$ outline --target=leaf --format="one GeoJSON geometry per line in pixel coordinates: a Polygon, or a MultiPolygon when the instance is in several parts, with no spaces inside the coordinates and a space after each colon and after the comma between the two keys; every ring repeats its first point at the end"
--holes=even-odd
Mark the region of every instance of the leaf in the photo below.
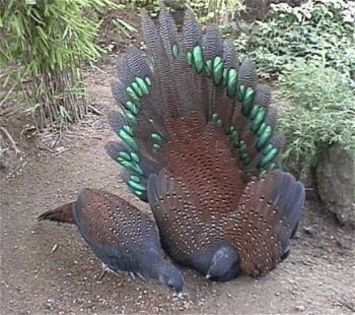
{"type": "Polygon", "coordinates": [[[72,119],[69,113],[65,107],[64,106],[60,106],[59,109],[59,113],[62,118],[66,120],[70,120],[68,121],[72,122],[72,119]]]}

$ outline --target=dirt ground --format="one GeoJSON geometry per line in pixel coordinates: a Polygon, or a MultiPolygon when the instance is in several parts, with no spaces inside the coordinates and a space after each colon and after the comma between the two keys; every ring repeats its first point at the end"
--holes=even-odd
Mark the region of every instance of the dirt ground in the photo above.
{"type": "Polygon", "coordinates": [[[134,281],[126,275],[109,275],[101,281],[97,280],[100,270],[100,264],[83,243],[74,227],[46,222],[37,223],[36,218],[40,213],[73,199],[79,190],[85,187],[103,188],[120,195],[145,211],[149,211],[147,205],[132,197],[119,178],[119,166],[105,154],[104,144],[115,137],[106,123],[105,113],[115,107],[110,90],[112,71],[106,73],[96,68],[90,72],[88,79],[90,86],[90,104],[102,112],[103,116],[91,114],[82,125],[63,133],[60,144],[50,149],[50,144],[56,136],[45,134],[33,139],[26,140],[25,145],[31,143],[32,151],[25,159],[27,164],[21,167],[22,171],[11,177],[1,179],[1,314],[111,314],[124,313],[169,314],[173,313],[196,314],[273,314],[277,313],[332,314],[355,314],[354,287],[354,267],[353,235],[351,231],[338,226],[334,220],[320,210],[315,199],[308,200],[300,230],[293,243],[291,256],[274,271],[264,278],[257,280],[244,277],[228,283],[217,283],[209,282],[190,270],[184,269],[187,284],[185,292],[189,295],[181,300],[174,298],[168,290],[153,282],[134,281]]]}
{"type": "MultiPolygon", "coordinates": [[[[168,290],[151,281],[132,280],[128,275],[109,275],[99,282],[98,277],[101,271],[101,265],[81,240],[75,227],[47,222],[37,223],[36,216],[73,199],[83,187],[102,188],[121,196],[148,213],[149,207],[132,196],[119,179],[119,166],[107,156],[104,147],[106,142],[116,137],[106,123],[106,113],[115,107],[111,94],[110,85],[114,70],[111,66],[101,68],[91,68],[87,78],[90,88],[89,103],[103,115],[91,113],[81,125],[59,134],[44,133],[36,136],[31,136],[30,120],[18,113],[2,124],[6,127],[12,126],[12,134],[18,145],[26,154],[22,160],[12,159],[10,164],[16,172],[9,177],[0,172],[1,237],[0,241],[1,265],[1,314],[109,314],[134,313],[157,314],[301,314],[355,314],[355,291],[354,232],[344,227],[339,227],[333,218],[323,212],[316,199],[310,194],[299,231],[292,245],[292,252],[288,259],[266,277],[257,280],[243,277],[228,283],[209,282],[191,270],[183,269],[187,283],[185,291],[188,295],[183,299],[176,299],[168,290]]],[[[109,35],[105,40],[111,42],[109,35]]]]}

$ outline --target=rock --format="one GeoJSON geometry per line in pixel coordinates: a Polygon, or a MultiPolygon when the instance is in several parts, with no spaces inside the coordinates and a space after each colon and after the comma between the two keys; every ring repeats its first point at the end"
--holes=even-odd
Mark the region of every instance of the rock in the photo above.
{"type": "Polygon", "coordinates": [[[241,16],[246,22],[263,21],[265,20],[270,7],[270,0],[246,0],[242,3],[245,5],[246,9],[245,11],[241,12],[241,16]]]}
{"type": "Polygon", "coordinates": [[[163,3],[169,8],[176,10],[184,10],[186,7],[186,0],[163,0],[163,3]]]}
{"type": "Polygon", "coordinates": [[[340,145],[335,144],[330,147],[321,157],[318,164],[316,174],[318,193],[321,200],[327,210],[335,214],[340,223],[351,226],[355,229],[355,196],[354,192],[355,182],[355,157],[346,151],[340,145]]]}

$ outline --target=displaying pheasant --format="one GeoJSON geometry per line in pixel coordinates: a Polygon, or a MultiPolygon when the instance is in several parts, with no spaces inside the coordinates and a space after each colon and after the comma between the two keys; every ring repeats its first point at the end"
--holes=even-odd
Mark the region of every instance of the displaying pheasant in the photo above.
{"type": "Polygon", "coordinates": [[[290,239],[295,231],[303,208],[305,195],[303,185],[291,175],[278,169],[278,158],[285,139],[275,129],[277,118],[276,110],[270,106],[271,94],[267,86],[257,84],[257,77],[254,64],[249,60],[239,61],[231,43],[223,41],[217,26],[208,26],[203,34],[192,12],[186,12],[182,33],[178,32],[169,13],[162,8],[158,23],[154,23],[146,14],[142,14],[144,39],[147,49],[144,53],[132,46],[119,61],[117,79],[113,86],[113,94],[122,111],[112,114],[111,123],[122,143],[108,143],[107,152],[125,168],[124,179],[134,194],[151,205],[160,232],[163,248],[177,262],[191,266],[209,278],[224,281],[235,278],[242,272],[254,276],[264,275],[271,270],[288,255],[290,239]]]}
{"type": "Polygon", "coordinates": [[[129,272],[142,279],[149,278],[157,280],[177,293],[181,293],[184,283],[183,277],[179,270],[163,257],[163,253],[155,223],[146,215],[124,200],[108,192],[90,189],[85,189],[79,195],[76,201],[62,206],[54,210],[46,212],[39,216],[38,220],[49,220],[75,224],[83,238],[88,244],[96,256],[103,262],[103,272],[110,271],[117,272],[124,271],[129,272]]]}

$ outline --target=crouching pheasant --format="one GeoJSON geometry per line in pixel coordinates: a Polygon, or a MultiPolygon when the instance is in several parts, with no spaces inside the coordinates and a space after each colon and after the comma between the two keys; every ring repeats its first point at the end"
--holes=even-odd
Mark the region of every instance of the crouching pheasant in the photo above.
{"type": "Polygon", "coordinates": [[[184,283],[183,276],[177,268],[166,259],[160,245],[159,236],[154,222],[149,217],[127,202],[115,195],[104,191],[89,189],[84,189],[79,195],[76,201],[62,206],[51,211],[46,212],[39,216],[38,220],[49,220],[58,222],[75,224],[83,238],[97,257],[102,261],[104,272],[108,271],[117,272],[124,271],[129,272],[143,280],[147,278],[157,280],[177,293],[181,293],[184,283]]]}

